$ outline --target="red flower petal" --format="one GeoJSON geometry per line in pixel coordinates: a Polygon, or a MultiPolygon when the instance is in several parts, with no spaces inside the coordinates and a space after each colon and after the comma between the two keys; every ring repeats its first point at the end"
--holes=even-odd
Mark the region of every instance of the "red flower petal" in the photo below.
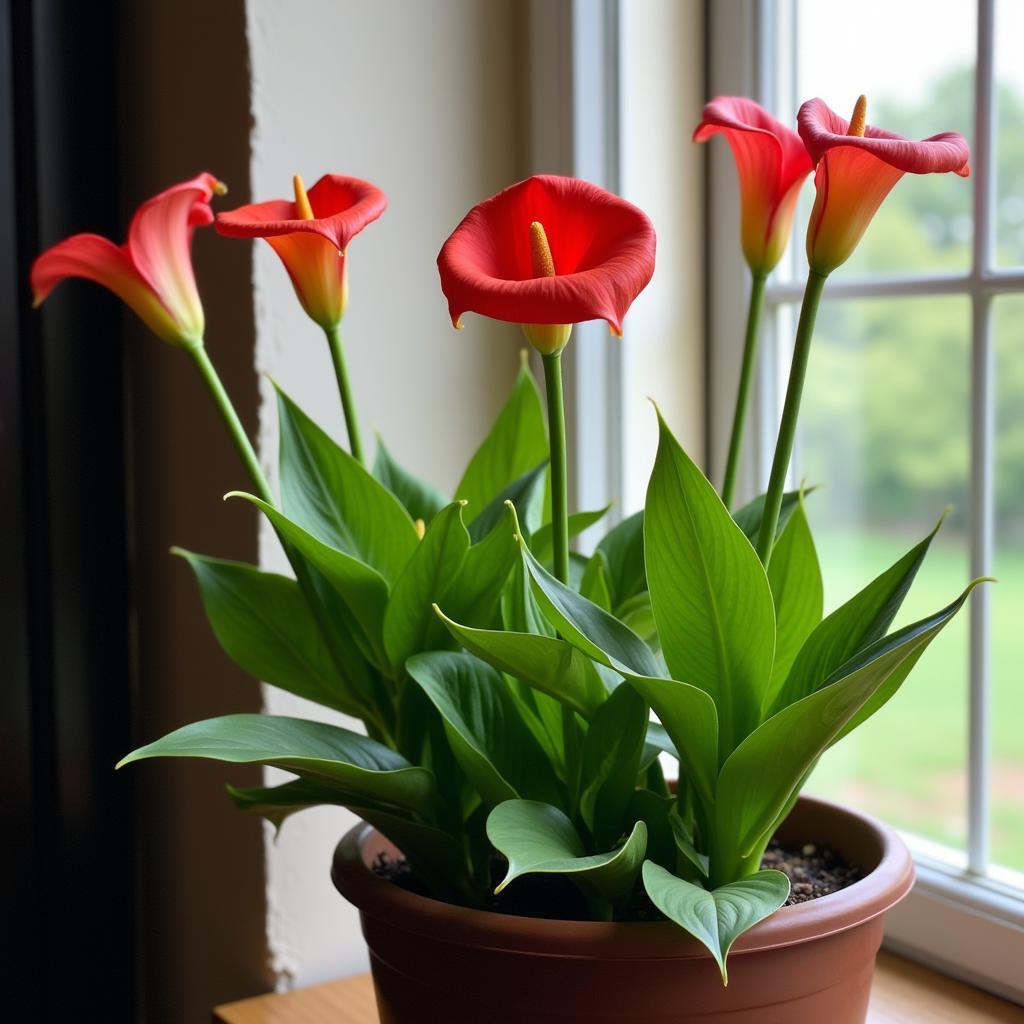
{"type": "Polygon", "coordinates": [[[954,172],[965,177],[969,175],[969,148],[963,136],[955,132],[946,132],[915,142],[879,128],[868,126],[863,137],[848,135],[849,123],[829,108],[821,99],[816,98],[805,102],[798,112],[799,134],[816,163],[831,149],[838,146],[852,147],[869,153],[900,171],[917,174],[954,172]]]}
{"type": "Polygon", "coordinates": [[[263,238],[300,232],[306,232],[320,235],[332,243],[338,252],[345,252],[351,239],[382,214],[387,206],[387,196],[374,185],[361,179],[336,175],[324,175],[307,193],[315,219],[309,220],[299,218],[293,201],[275,200],[245,206],[217,215],[215,228],[220,234],[231,237],[263,238]]]}
{"type": "Polygon", "coordinates": [[[693,141],[702,142],[719,133],[726,137],[736,162],[741,196],[743,252],[749,266],[756,272],[766,273],[776,265],[787,244],[799,189],[814,166],[800,137],[751,100],[740,97],[719,97],[705,105],[701,123],[694,132],[693,141]]]}
{"type": "Polygon", "coordinates": [[[437,259],[442,288],[448,300],[451,319],[457,325],[462,312],[471,311],[502,321],[524,324],[570,324],[603,318],[619,334],[626,311],[653,275],[656,241],[653,227],[643,211],[593,184],[566,177],[538,175],[517,183],[472,208],[443,246],[437,259]],[[556,277],[533,277],[530,224],[536,220],[544,226],[554,262],[556,277]]]}

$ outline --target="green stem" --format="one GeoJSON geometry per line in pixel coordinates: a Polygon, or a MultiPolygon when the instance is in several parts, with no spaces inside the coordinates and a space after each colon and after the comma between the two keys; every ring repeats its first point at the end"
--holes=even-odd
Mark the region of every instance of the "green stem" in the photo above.
{"type": "Polygon", "coordinates": [[[766,569],[770,560],[782,504],[785,482],[794,443],[797,420],[817,312],[827,277],[812,270],[808,276],[797,329],[787,390],[757,544],[757,552],[766,569]]]}
{"type": "Polygon", "coordinates": [[[554,557],[554,574],[559,581],[567,584],[569,580],[568,517],[567,504],[566,438],[561,363],[561,352],[551,355],[543,354],[550,440],[550,466],[552,505],[552,538],[554,557]]]}
{"type": "Polygon", "coordinates": [[[341,337],[340,324],[330,329],[324,329],[329,345],[344,413],[349,440],[351,453],[359,462],[365,465],[363,450],[353,394],[351,389],[341,337]]]}
{"type": "MultiPolygon", "coordinates": [[[[569,567],[566,448],[566,439],[561,361],[561,352],[542,356],[545,378],[550,444],[550,468],[552,503],[552,534],[554,575],[565,585],[569,580],[569,567]]],[[[571,803],[575,805],[579,770],[579,752],[574,711],[563,703],[562,711],[563,745],[566,762],[566,773],[571,803]]]]}
{"type": "Polygon", "coordinates": [[[207,354],[204,346],[201,344],[188,350],[201,374],[227,427],[258,496],[269,504],[274,505],[275,501],[272,492],[260,466],[259,461],[242,424],[212,362],[207,354]]]}
{"type": "Polygon", "coordinates": [[[765,273],[754,273],[752,278],[742,362],[726,465],[722,488],[722,500],[727,508],[731,507],[738,469],[743,437],[749,404],[749,396],[755,368],[765,291],[766,277],[765,273]]]}

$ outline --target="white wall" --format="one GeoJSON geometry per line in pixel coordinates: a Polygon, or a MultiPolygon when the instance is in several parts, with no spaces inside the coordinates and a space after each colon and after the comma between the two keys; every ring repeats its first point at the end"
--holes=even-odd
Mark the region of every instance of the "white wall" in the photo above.
{"type": "MultiPolygon", "coordinates": [[[[435,256],[447,235],[473,203],[524,176],[523,46],[522,6],[514,0],[303,0],[247,0],[252,84],[252,194],[255,199],[289,196],[292,174],[301,173],[309,185],[327,171],[368,178],[387,192],[391,204],[384,217],[355,239],[349,249],[350,305],[343,330],[364,434],[377,427],[398,459],[443,487],[451,489],[514,379],[521,340],[517,329],[467,315],[465,330],[453,332],[437,280],[435,256]]],[[[324,808],[302,813],[287,823],[277,844],[268,837],[268,940],[278,987],[308,984],[366,968],[366,957],[355,913],[332,888],[328,872],[333,847],[353,819],[344,811],[324,808]]],[[[329,358],[322,336],[300,310],[283,269],[269,247],[259,243],[255,263],[258,369],[273,376],[314,418],[340,439],[345,433],[329,358]]],[[[324,710],[266,687],[266,711],[330,719],[324,710]]],[[[276,454],[276,416],[269,386],[264,385],[260,442],[265,463],[276,454]]],[[[263,531],[262,564],[280,568],[282,559],[270,531],[263,531]]]]}

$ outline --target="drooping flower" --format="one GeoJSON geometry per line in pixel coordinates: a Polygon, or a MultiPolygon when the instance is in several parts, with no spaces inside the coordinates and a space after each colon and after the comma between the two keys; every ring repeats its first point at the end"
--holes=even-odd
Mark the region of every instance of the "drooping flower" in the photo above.
{"type": "Polygon", "coordinates": [[[175,185],[142,204],[131,218],[127,241],[120,246],[96,234],[78,234],[56,244],[37,257],[29,273],[36,307],[42,303],[58,283],[69,277],[85,278],[105,286],[131,307],[157,336],[169,343],[191,349],[203,345],[204,317],[191,263],[190,248],[194,229],[212,223],[213,214],[209,204],[212,195],[226,192],[225,186],[206,171],[188,181],[175,185]]]}
{"type": "Polygon", "coordinates": [[[606,319],[614,333],[621,336],[624,314],[653,275],[656,243],[654,228],[645,214],[630,203],[588,182],[566,177],[539,174],[511,186],[474,207],[445,242],[438,256],[438,269],[454,327],[461,327],[461,314],[470,311],[499,320],[525,325],[531,342],[548,355],[558,351],[565,342],[572,324],[597,319],[606,319]],[[555,325],[558,330],[542,331],[543,325],[555,325]]]}
{"type": "Polygon", "coordinates": [[[851,123],[838,116],[820,99],[809,100],[801,106],[798,116],[799,133],[816,165],[815,181],[816,197],[808,226],[807,251],[811,270],[825,275],[848,259],[885,197],[905,173],[923,174],[952,172],[964,177],[969,175],[969,149],[963,136],[955,132],[945,132],[917,142],[866,124],[866,102],[863,96],[858,100],[851,123]]]}
{"type": "Polygon", "coordinates": [[[347,302],[346,252],[351,239],[382,214],[388,205],[385,194],[369,182],[355,178],[329,174],[323,176],[307,193],[299,176],[294,177],[295,200],[274,200],[248,205],[217,215],[216,230],[227,237],[265,238],[280,258],[290,277],[299,301],[310,318],[328,332],[336,327],[343,317],[347,302]]]}
{"type": "Polygon", "coordinates": [[[744,256],[752,272],[766,275],[776,266],[784,251],[790,235],[794,211],[800,190],[813,164],[799,136],[773,117],[758,104],[746,98],[725,96],[712,100],[704,107],[703,118],[693,134],[694,142],[703,142],[719,133],[724,135],[732,151],[738,172],[741,206],[741,237],[744,256]]]}

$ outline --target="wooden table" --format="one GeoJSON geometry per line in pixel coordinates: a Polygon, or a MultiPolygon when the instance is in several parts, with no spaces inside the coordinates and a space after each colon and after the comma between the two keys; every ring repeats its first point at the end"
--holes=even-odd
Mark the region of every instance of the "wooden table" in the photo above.
{"type": "MultiPolygon", "coordinates": [[[[1011,1004],[889,953],[883,952],[879,956],[873,988],[868,1024],[1024,1024],[1024,1009],[1011,1004]]],[[[355,977],[295,991],[287,994],[262,996],[218,1007],[213,1016],[214,1024],[378,1024],[372,983],[368,974],[355,977]]]]}

